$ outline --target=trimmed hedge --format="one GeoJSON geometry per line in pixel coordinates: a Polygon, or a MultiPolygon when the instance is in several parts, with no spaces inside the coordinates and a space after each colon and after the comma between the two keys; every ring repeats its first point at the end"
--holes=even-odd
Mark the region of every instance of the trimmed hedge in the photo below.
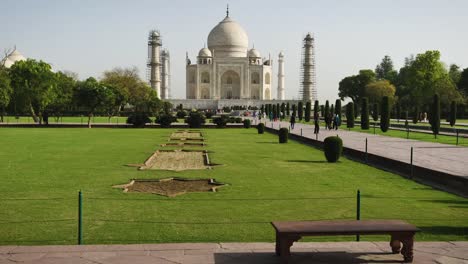
{"type": "Polygon", "coordinates": [[[127,124],[131,124],[135,127],[144,127],[146,123],[151,123],[151,119],[149,117],[146,113],[134,113],[130,115],[129,115],[126,121],[127,124]]]}
{"type": "Polygon", "coordinates": [[[193,111],[189,113],[188,117],[185,118],[185,122],[189,125],[190,128],[200,128],[205,122],[205,117],[202,113],[194,111],[193,111]]]}
{"type": "Polygon", "coordinates": [[[251,126],[251,120],[250,119],[247,119],[243,120],[243,127],[246,128],[250,128],[251,126]]]}
{"type": "Polygon", "coordinates": [[[336,136],[331,136],[324,139],[324,153],[327,160],[329,162],[334,163],[332,162],[337,162],[342,154],[343,143],[341,138],[340,138],[336,136]]]}
{"type": "Polygon", "coordinates": [[[265,128],[265,127],[264,123],[259,123],[257,126],[258,135],[259,134],[264,134],[265,128]]]}
{"type": "Polygon", "coordinates": [[[179,117],[180,119],[185,118],[187,114],[186,111],[182,110],[179,110],[176,115],[178,119],[179,117]]]}
{"type": "Polygon", "coordinates": [[[173,116],[170,114],[161,114],[155,119],[155,123],[161,124],[160,125],[161,127],[166,128],[170,127],[172,123],[177,121],[177,118],[173,116]]]}
{"type": "Polygon", "coordinates": [[[217,116],[212,118],[213,123],[219,128],[224,128],[228,122],[230,118],[226,115],[220,115],[222,116],[217,116]]]}
{"type": "Polygon", "coordinates": [[[288,129],[283,127],[283,128],[280,129],[278,133],[279,139],[279,143],[287,143],[288,141],[288,136],[289,132],[288,129]]]}

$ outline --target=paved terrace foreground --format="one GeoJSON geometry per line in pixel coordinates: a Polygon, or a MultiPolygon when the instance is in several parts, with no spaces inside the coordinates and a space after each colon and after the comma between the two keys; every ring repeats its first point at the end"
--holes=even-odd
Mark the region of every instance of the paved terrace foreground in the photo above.
{"type": "MultiPolygon", "coordinates": [[[[24,263],[47,264],[65,264],[69,263],[78,264],[160,264],[247,264],[273,264],[281,262],[274,252],[274,243],[177,243],[173,244],[110,245],[58,246],[0,246],[0,264],[24,263]]],[[[402,263],[402,254],[391,254],[389,242],[302,242],[293,244],[290,264],[321,263],[402,263]]],[[[468,263],[468,242],[415,242],[414,263],[438,263],[449,264],[468,263]]]]}
{"type": "MultiPolygon", "coordinates": [[[[339,135],[343,139],[343,143],[345,147],[362,151],[365,151],[365,140],[368,139],[368,153],[404,162],[409,164],[411,147],[413,147],[413,164],[422,167],[451,174],[457,176],[468,177],[468,147],[457,146],[453,145],[420,141],[416,140],[399,138],[351,131],[345,130],[344,125],[338,130],[327,130],[321,125],[318,140],[323,141],[326,137],[339,135]]],[[[314,127],[310,125],[297,123],[291,133],[301,135],[301,128],[304,137],[315,139],[314,127]]],[[[289,127],[289,122],[272,122],[266,121],[265,125],[270,128],[279,129],[279,127],[289,127]]]]}

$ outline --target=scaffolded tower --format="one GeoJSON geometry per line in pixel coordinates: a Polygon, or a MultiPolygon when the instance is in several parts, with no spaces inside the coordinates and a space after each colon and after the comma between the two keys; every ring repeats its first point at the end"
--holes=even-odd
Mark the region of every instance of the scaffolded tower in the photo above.
{"type": "Polygon", "coordinates": [[[161,99],[169,99],[171,98],[170,93],[170,55],[168,50],[164,48],[161,52],[161,65],[162,63],[161,72],[161,99]]]}
{"type": "Polygon", "coordinates": [[[312,102],[317,99],[316,80],[315,57],[315,53],[314,49],[315,47],[314,38],[309,32],[305,38],[304,37],[303,44],[303,48],[301,56],[301,87],[299,97],[304,101],[310,101],[312,102]]]}
{"type": "Polygon", "coordinates": [[[161,95],[161,75],[160,48],[162,45],[162,41],[159,32],[155,30],[151,30],[149,34],[148,41],[148,58],[147,63],[150,86],[158,93],[158,97],[162,98],[161,95]]]}

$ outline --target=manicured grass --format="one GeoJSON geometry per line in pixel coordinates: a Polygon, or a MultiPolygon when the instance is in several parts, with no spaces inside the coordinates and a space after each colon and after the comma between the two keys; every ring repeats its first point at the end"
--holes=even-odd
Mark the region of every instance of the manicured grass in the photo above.
{"type": "MultiPolygon", "coordinates": [[[[62,123],[80,123],[87,124],[88,118],[87,116],[80,117],[78,116],[69,116],[60,118],[58,121],[52,116],[49,116],[49,124],[62,123]]],[[[128,117],[116,116],[109,118],[105,116],[93,116],[91,123],[104,123],[121,124],[126,122],[127,118],[128,117]]],[[[18,118],[14,116],[4,116],[4,123],[35,123],[31,116],[19,116],[18,118]]]]}
{"type": "MultiPolygon", "coordinates": [[[[340,162],[333,164],[326,163],[322,151],[291,141],[287,144],[278,144],[277,136],[270,134],[258,135],[255,129],[204,129],[212,163],[224,164],[211,170],[199,170],[179,172],[159,171],[140,171],[125,164],[142,162],[168,138],[173,129],[101,129],[1,128],[0,133],[1,144],[0,159],[0,173],[2,181],[0,188],[0,244],[76,244],[77,230],[77,193],[81,188],[84,198],[84,242],[88,244],[105,243],[141,243],[194,241],[198,242],[219,241],[274,241],[274,232],[269,222],[275,220],[355,219],[356,193],[358,188],[362,191],[361,219],[405,219],[421,228],[423,232],[417,235],[417,240],[468,240],[468,200],[419,184],[396,175],[342,158],[340,162]],[[150,194],[124,193],[112,185],[126,183],[133,178],[164,178],[173,176],[189,178],[212,178],[228,184],[216,193],[193,193],[171,198],[150,194]]],[[[337,240],[352,241],[354,237],[326,237],[313,240],[337,240]]],[[[364,236],[364,240],[385,240],[389,238],[364,236]]]]}

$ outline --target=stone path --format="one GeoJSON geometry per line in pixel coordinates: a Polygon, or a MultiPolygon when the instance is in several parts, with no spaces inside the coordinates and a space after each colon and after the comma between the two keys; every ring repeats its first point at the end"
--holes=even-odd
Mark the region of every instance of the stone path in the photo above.
{"type": "MultiPolygon", "coordinates": [[[[318,136],[318,140],[323,141],[327,136],[339,135],[343,140],[343,146],[361,151],[365,151],[365,140],[368,139],[368,152],[377,155],[408,163],[410,163],[410,155],[411,147],[414,148],[413,164],[419,166],[424,167],[458,176],[468,177],[468,147],[464,147],[445,144],[427,142],[415,140],[392,137],[349,131],[341,129],[337,130],[325,130],[322,125],[318,136]]],[[[304,124],[296,124],[294,129],[290,133],[300,135],[302,130],[302,135],[306,137],[315,139],[317,137],[313,133],[313,126],[304,124]]],[[[270,128],[278,129],[280,127],[289,127],[289,122],[271,122],[267,121],[265,125],[270,128]]]]}
{"type": "MultiPolygon", "coordinates": [[[[274,243],[180,243],[176,244],[109,245],[59,246],[0,246],[0,264],[22,263],[47,264],[111,264],[191,264],[195,263],[200,264],[271,264],[280,263],[278,258],[274,253],[274,243]]],[[[295,243],[292,248],[291,264],[320,263],[402,263],[402,256],[398,254],[391,254],[388,242],[309,242],[305,243],[295,243]]],[[[414,263],[434,263],[455,264],[468,263],[468,242],[415,242],[414,263]]]]}

